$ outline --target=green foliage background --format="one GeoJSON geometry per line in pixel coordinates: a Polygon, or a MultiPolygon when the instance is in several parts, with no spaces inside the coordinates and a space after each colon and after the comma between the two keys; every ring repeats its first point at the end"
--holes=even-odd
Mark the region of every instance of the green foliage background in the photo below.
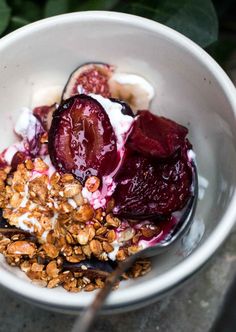
{"type": "Polygon", "coordinates": [[[225,63],[236,48],[236,0],[133,0],[34,0],[0,0],[0,37],[14,30],[37,20],[55,15],[72,12],[88,10],[107,10],[124,12],[146,17],[162,23],[170,27],[175,29],[190,38],[208,51],[221,64],[225,63]]]}

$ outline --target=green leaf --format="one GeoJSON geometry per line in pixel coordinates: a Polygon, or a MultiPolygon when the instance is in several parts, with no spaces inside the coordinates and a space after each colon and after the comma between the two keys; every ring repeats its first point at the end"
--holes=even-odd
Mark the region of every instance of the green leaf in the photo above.
{"type": "MultiPolygon", "coordinates": [[[[217,40],[218,36],[218,21],[216,13],[213,5],[210,0],[190,0],[185,2],[185,4],[172,16],[167,20],[166,24],[170,27],[182,33],[199,44],[200,46],[205,47],[211,44],[217,40]]],[[[179,3],[184,1],[180,0],[174,3],[179,3]]]]}
{"type": "Polygon", "coordinates": [[[203,47],[205,47],[216,41],[218,37],[218,19],[213,5],[211,0],[159,0],[155,1],[147,0],[145,2],[141,1],[137,2],[128,2],[120,7],[121,11],[125,11],[134,14],[142,16],[155,20],[168,26],[182,33],[203,47]]]}
{"type": "Polygon", "coordinates": [[[77,1],[71,0],[48,0],[45,7],[45,11],[44,16],[46,17],[61,14],[68,12],[80,11],[95,10],[112,10],[115,5],[120,1],[118,0],[91,0],[81,1],[75,0],[77,1]]]}
{"type": "Polygon", "coordinates": [[[219,40],[211,45],[207,48],[207,52],[213,57],[214,57],[217,62],[222,66],[224,67],[224,65],[228,62],[231,57],[231,56],[236,50],[236,40],[234,39],[221,39],[223,40],[219,40]]]}
{"type": "Polygon", "coordinates": [[[12,16],[10,20],[10,23],[8,29],[9,27],[10,31],[12,31],[21,27],[30,23],[30,21],[29,21],[24,18],[17,16],[12,16]]]}
{"type": "Polygon", "coordinates": [[[30,22],[32,22],[38,20],[42,18],[42,15],[44,0],[37,0],[39,1],[31,0],[8,0],[9,5],[12,9],[12,15],[18,17],[20,17],[30,22]]]}
{"type": "Polygon", "coordinates": [[[68,3],[70,3],[66,0],[48,0],[46,4],[44,13],[44,17],[47,17],[62,14],[68,12],[68,3]]]}
{"type": "Polygon", "coordinates": [[[7,4],[5,0],[0,0],[0,34],[2,34],[7,27],[10,19],[10,15],[11,11],[7,4]]]}
{"type": "Polygon", "coordinates": [[[118,4],[119,0],[88,0],[81,4],[82,5],[77,6],[77,10],[81,11],[92,10],[112,10],[114,6],[118,4]]]}

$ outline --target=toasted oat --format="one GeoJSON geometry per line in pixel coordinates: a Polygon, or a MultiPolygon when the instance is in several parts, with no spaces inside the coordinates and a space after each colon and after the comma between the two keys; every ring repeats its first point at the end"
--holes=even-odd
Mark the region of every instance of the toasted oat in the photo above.
{"type": "Polygon", "coordinates": [[[77,183],[66,183],[65,185],[64,192],[64,196],[68,198],[71,198],[81,193],[82,188],[81,184],[77,183]]]}
{"type": "Polygon", "coordinates": [[[47,285],[48,288],[54,288],[58,286],[60,282],[60,278],[56,277],[58,278],[55,278],[49,281],[49,283],[47,285]]]}
{"type": "Polygon", "coordinates": [[[92,240],[89,244],[91,251],[95,256],[99,256],[103,251],[103,249],[101,243],[97,240],[92,240]]]}
{"type": "Polygon", "coordinates": [[[109,253],[113,251],[114,249],[112,245],[107,242],[103,241],[105,242],[102,242],[103,250],[107,253],[109,253]]]}
{"type": "Polygon", "coordinates": [[[88,243],[89,239],[89,233],[87,229],[85,230],[83,230],[81,229],[78,234],[77,237],[78,243],[81,245],[86,245],[88,243]]]}
{"type": "Polygon", "coordinates": [[[28,171],[29,170],[33,170],[34,168],[34,163],[31,161],[33,160],[27,159],[25,163],[25,165],[28,171]]]}
{"type": "Polygon", "coordinates": [[[21,270],[26,273],[30,271],[31,267],[31,266],[30,262],[26,260],[27,261],[23,261],[20,266],[21,270]]]}
{"type": "Polygon", "coordinates": [[[91,282],[90,284],[86,285],[84,288],[85,291],[89,292],[94,290],[95,288],[95,284],[94,286],[91,282]]]}
{"type": "Polygon", "coordinates": [[[59,252],[57,248],[52,244],[48,243],[46,243],[43,245],[43,249],[45,250],[47,256],[51,258],[56,258],[58,256],[59,252]]]}
{"type": "Polygon", "coordinates": [[[82,193],[80,193],[76,194],[74,197],[73,195],[73,199],[77,205],[78,206],[80,206],[84,204],[85,202],[85,201],[83,197],[82,193]]]}
{"type": "Polygon", "coordinates": [[[48,166],[42,159],[38,158],[36,158],[34,164],[34,170],[41,173],[48,170],[49,167],[48,166]]]}
{"type": "Polygon", "coordinates": [[[116,259],[119,261],[122,261],[126,259],[126,257],[124,249],[119,249],[116,255],[116,259]]]}
{"type": "Polygon", "coordinates": [[[84,222],[88,221],[93,219],[94,213],[94,211],[92,207],[88,204],[85,204],[81,206],[80,207],[77,211],[76,210],[72,217],[75,221],[84,222]]]}
{"type": "Polygon", "coordinates": [[[42,175],[42,176],[36,178],[29,182],[29,193],[33,200],[33,201],[38,200],[41,202],[39,203],[45,203],[48,194],[47,183],[47,179],[46,175],[42,175]]]}
{"type": "Polygon", "coordinates": [[[116,238],[116,234],[114,230],[110,230],[109,232],[108,230],[107,237],[108,242],[112,243],[113,242],[114,242],[116,238]]]}
{"type": "Polygon", "coordinates": [[[44,267],[44,265],[43,264],[39,264],[35,262],[35,263],[32,264],[31,269],[31,270],[35,272],[38,271],[43,271],[44,267]]]}
{"type": "Polygon", "coordinates": [[[78,263],[84,260],[85,260],[85,255],[81,254],[83,255],[73,255],[66,257],[66,260],[71,263],[78,263]]]}
{"type": "Polygon", "coordinates": [[[123,231],[119,233],[119,242],[126,242],[132,239],[135,234],[135,233],[134,229],[130,227],[131,228],[127,228],[123,231]]]}
{"type": "Polygon", "coordinates": [[[25,241],[17,241],[8,245],[7,249],[7,253],[11,255],[27,255],[31,257],[36,253],[36,245],[33,243],[25,241]]]}
{"type": "Polygon", "coordinates": [[[87,256],[89,259],[91,256],[92,252],[89,245],[84,245],[83,247],[82,245],[82,250],[86,257],[87,256]]]}
{"type": "Polygon", "coordinates": [[[63,183],[72,182],[74,181],[74,178],[72,174],[71,174],[66,173],[65,175],[64,173],[61,177],[61,180],[63,183]]]}
{"type": "Polygon", "coordinates": [[[117,228],[120,226],[120,220],[116,217],[114,217],[110,212],[107,216],[106,214],[106,222],[108,226],[111,226],[117,228]]]}
{"type": "Polygon", "coordinates": [[[46,271],[48,276],[52,278],[54,278],[58,277],[59,271],[60,271],[57,266],[57,262],[54,260],[50,262],[49,262],[47,266],[46,267],[46,271]]]}
{"type": "Polygon", "coordinates": [[[103,226],[102,226],[96,230],[96,235],[99,235],[97,236],[102,235],[103,235],[107,232],[107,228],[103,226]]]}
{"type": "Polygon", "coordinates": [[[13,193],[13,194],[10,200],[10,205],[14,208],[18,208],[22,201],[22,197],[21,197],[20,193],[17,192],[13,193]]]}

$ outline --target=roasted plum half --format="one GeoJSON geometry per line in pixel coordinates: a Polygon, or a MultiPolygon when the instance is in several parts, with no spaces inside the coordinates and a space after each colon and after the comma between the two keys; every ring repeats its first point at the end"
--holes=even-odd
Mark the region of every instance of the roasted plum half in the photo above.
{"type": "Polygon", "coordinates": [[[125,158],[121,167],[115,178],[117,185],[114,195],[115,203],[114,212],[117,216],[138,219],[153,218],[157,217],[161,218],[183,208],[189,198],[192,179],[192,168],[187,155],[187,150],[191,147],[186,137],[188,129],[166,118],[157,116],[148,111],[139,111],[126,144],[127,149],[125,158]]]}
{"type": "Polygon", "coordinates": [[[65,100],[74,95],[81,93],[86,93],[84,94],[92,93],[101,95],[107,98],[111,97],[108,81],[111,76],[113,72],[113,67],[107,64],[101,63],[89,63],[83,65],[79,67],[71,74],[63,92],[62,99],[65,100]]]}
{"type": "Polygon", "coordinates": [[[192,180],[192,171],[191,167],[185,158],[177,157],[167,162],[163,161],[162,162],[152,159],[146,157],[137,152],[132,152],[128,153],[122,167],[116,177],[117,185],[114,195],[115,205],[113,212],[117,216],[136,220],[145,219],[161,219],[175,211],[181,210],[185,205],[191,193],[190,191],[192,180]]]}
{"type": "Polygon", "coordinates": [[[187,128],[171,120],[161,116],[157,116],[148,111],[139,111],[131,133],[128,140],[128,145],[134,150],[139,152],[144,155],[148,157],[154,157],[159,159],[165,158],[169,158],[175,154],[178,150],[185,146],[185,142],[186,136],[188,132],[187,128]]]}
{"type": "Polygon", "coordinates": [[[118,158],[116,141],[116,137],[107,114],[103,108],[96,100],[91,97],[81,94],[72,97],[62,103],[53,115],[52,124],[49,133],[49,153],[53,164],[57,170],[64,172],[69,172],[73,174],[80,180],[84,182],[88,176],[93,175],[101,177],[110,174],[115,168],[118,162],[118,158]]]}

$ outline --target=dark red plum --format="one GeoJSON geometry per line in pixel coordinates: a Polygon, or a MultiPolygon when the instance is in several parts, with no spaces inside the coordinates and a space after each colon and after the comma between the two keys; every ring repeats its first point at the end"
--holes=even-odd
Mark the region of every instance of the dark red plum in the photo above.
{"type": "Polygon", "coordinates": [[[161,219],[161,217],[183,208],[187,201],[190,195],[190,191],[192,180],[192,170],[189,164],[184,157],[179,158],[177,157],[167,162],[163,161],[162,162],[148,158],[136,152],[129,151],[124,162],[122,167],[115,178],[118,183],[114,194],[115,206],[112,212],[120,217],[135,219],[157,218],[161,219]]]}
{"type": "Polygon", "coordinates": [[[94,175],[102,177],[111,173],[115,168],[118,162],[118,157],[116,143],[116,137],[107,115],[102,106],[94,99],[85,95],[78,95],[70,98],[62,103],[53,115],[52,124],[49,133],[49,153],[53,164],[57,170],[64,172],[69,172],[73,174],[82,181],[86,180],[87,176],[94,175]]]}
{"type": "Polygon", "coordinates": [[[169,158],[175,154],[178,149],[185,145],[185,138],[188,132],[187,128],[171,120],[164,117],[157,116],[148,111],[139,111],[131,133],[128,140],[128,144],[132,149],[141,153],[149,157],[162,158],[169,158]]]}

